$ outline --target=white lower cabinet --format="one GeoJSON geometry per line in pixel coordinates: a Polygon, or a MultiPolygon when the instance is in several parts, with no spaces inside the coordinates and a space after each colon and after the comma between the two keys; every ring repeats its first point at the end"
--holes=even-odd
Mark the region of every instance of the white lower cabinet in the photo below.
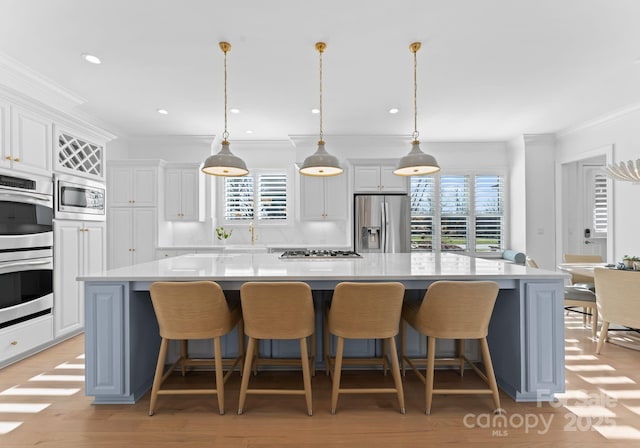
{"type": "Polygon", "coordinates": [[[54,334],[55,338],[83,329],[84,325],[84,284],[76,280],[77,276],[100,271],[105,268],[106,252],[106,231],[104,222],[72,221],[56,220],[54,224],[54,334]]]}
{"type": "Polygon", "coordinates": [[[109,269],[155,260],[156,258],[157,208],[116,207],[109,210],[108,215],[109,269]]]}
{"type": "Polygon", "coordinates": [[[51,315],[46,315],[0,330],[0,365],[4,361],[23,355],[29,351],[46,344],[50,343],[53,337],[53,319],[51,315]]]}

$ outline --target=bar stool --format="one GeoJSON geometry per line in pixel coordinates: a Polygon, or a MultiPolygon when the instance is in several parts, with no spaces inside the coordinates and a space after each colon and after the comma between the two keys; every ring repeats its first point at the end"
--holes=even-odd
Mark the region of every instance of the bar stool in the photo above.
{"type": "Polygon", "coordinates": [[[310,286],[302,282],[247,282],[241,286],[241,298],[246,336],[249,336],[245,362],[237,413],[242,415],[247,394],[266,394],[305,395],[308,415],[312,416],[312,397],[310,363],[314,362],[314,342],[315,316],[310,286]],[[257,362],[275,364],[290,364],[294,362],[302,365],[304,389],[249,389],[248,385],[252,364],[257,362]],[[257,342],[261,339],[299,339],[301,356],[299,360],[264,360],[257,357],[257,342]],[[311,337],[311,359],[308,354],[307,337],[311,337]]]}
{"type": "Polygon", "coordinates": [[[333,383],[332,388],[331,413],[335,415],[339,393],[393,393],[397,394],[401,414],[405,413],[403,389],[399,366],[397,349],[394,337],[398,334],[404,291],[404,285],[395,282],[381,283],[356,283],[344,282],[337,285],[333,294],[331,305],[325,315],[325,354],[326,364],[331,374],[333,383]],[[391,370],[396,388],[340,388],[342,366],[345,361],[351,364],[367,364],[371,361],[383,364],[385,371],[388,365],[387,348],[390,348],[391,370]],[[383,343],[382,358],[354,359],[343,359],[344,339],[382,339],[383,343]],[[337,336],[336,356],[331,358],[329,347],[329,333],[337,336]]]}
{"type": "Polygon", "coordinates": [[[241,309],[238,303],[230,307],[220,286],[216,283],[208,281],[197,281],[195,282],[156,282],[151,285],[150,292],[154,310],[158,321],[160,334],[162,338],[158,358],[152,389],[149,411],[150,416],[154,414],[158,396],[163,395],[217,394],[220,414],[224,414],[224,384],[244,355],[244,340],[241,309]],[[161,389],[162,384],[179,363],[184,377],[187,366],[203,365],[215,367],[216,389],[161,389]],[[186,340],[213,339],[214,347],[214,359],[196,359],[188,357],[186,340]],[[221,337],[238,325],[238,358],[222,360],[221,337]],[[181,340],[181,354],[178,360],[163,374],[169,340],[181,340]],[[223,365],[230,366],[228,372],[223,376],[223,365]]]}
{"type": "Polygon", "coordinates": [[[430,415],[433,394],[492,394],[496,412],[500,410],[500,399],[487,341],[488,327],[499,289],[497,283],[485,281],[437,281],[430,285],[421,304],[405,303],[402,312],[402,332],[401,345],[403,368],[406,361],[425,385],[426,399],[426,414],[430,415]],[[436,360],[438,364],[459,366],[462,375],[465,360],[476,373],[489,385],[489,389],[433,389],[436,343],[437,338],[457,340],[457,352],[454,358],[436,360]],[[406,322],[428,338],[426,378],[419,372],[413,360],[406,356],[405,343],[406,322]],[[486,375],[464,356],[464,343],[465,339],[476,339],[480,341],[486,375]]]}

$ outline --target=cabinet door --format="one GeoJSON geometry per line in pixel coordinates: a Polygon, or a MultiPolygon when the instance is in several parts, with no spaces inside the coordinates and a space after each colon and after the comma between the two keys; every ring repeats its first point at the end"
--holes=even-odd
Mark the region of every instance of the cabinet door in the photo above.
{"type": "Polygon", "coordinates": [[[354,188],[355,192],[376,192],[380,191],[380,166],[356,166],[354,172],[354,188]]]}
{"type": "MultiPolygon", "coordinates": [[[[321,220],[325,219],[325,196],[324,192],[325,184],[325,179],[320,177],[306,176],[301,176],[301,193],[300,197],[301,213],[301,220],[321,220]]],[[[343,191],[341,194],[345,194],[343,191]]]]}
{"type": "Polygon", "coordinates": [[[14,163],[13,168],[24,171],[51,176],[52,146],[52,138],[53,126],[52,121],[29,111],[13,106],[12,109],[12,146],[11,150],[14,163]]]}
{"type": "Polygon", "coordinates": [[[200,205],[202,192],[200,186],[202,180],[201,175],[197,170],[185,169],[181,171],[181,215],[182,220],[195,221],[199,221],[201,218],[201,209],[200,205]]]}
{"type": "Polygon", "coordinates": [[[10,107],[9,103],[0,101],[0,167],[5,167],[9,168],[11,166],[11,162],[9,158],[11,156],[10,151],[10,107]]]}
{"type": "Polygon", "coordinates": [[[132,248],[134,264],[155,260],[157,214],[155,208],[137,208],[133,210],[133,220],[132,227],[133,241],[132,248]]]}
{"type": "Polygon", "coordinates": [[[84,225],[85,230],[84,235],[84,251],[83,274],[86,275],[91,273],[103,271],[106,267],[106,230],[104,222],[86,222],[84,225]]]}
{"type": "Polygon", "coordinates": [[[129,167],[114,167],[109,167],[108,174],[108,194],[107,198],[109,205],[113,207],[130,206],[132,205],[133,197],[133,170],[129,167]]]}
{"type": "Polygon", "coordinates": [[[181,170],[177,169],[167,169],[165,173],[165,219],[169,221],[181,220],[182,212],[181,203],[182,191],[181,170]]]}
{"type": "Polygon", "coordinates": [[[82,273],[81,268],[83,261],[84,234],[82,222],[72,221],[56,221],[54,234],[55,242],[54,249],[55,253],[54,260],[55,264],[54,271],[55,282],[54,287],[54,336],[58,337],[70,332],[80,329],[83,325],[83,293],[81,284],[75,278],[82,273]]]}
{"type": "Polygon", "coordinates": [[[133,206],[156,206],[157,178],[157,168],[135,167],[133,170],[133,183],[134,187],[133,206]]]}
{"type": "Polygon", "coordinates": [[[133,264],[133,255],[132,251],[133,247],[132,233],[133,217],[133,209],[129,208],[114,208],[109,210],[108,223],[109,228],[108,247],[109,268],[112,269],[133,264]]]}
{"type": "Polygon", "coordinates": [[[397,192],[406,193],[408,190],[408,182],[407,177],[403,176],[398,176],[392,173],[396,168],[393,166],[382,166],[380,169],[380,182],[381,190],[385,192],[397,192]]]}
{"type": "Polygon", "coordinates": [[[325,219],[332,220],[347,220],[347,214],[348,192],[347,183],[347,179],[346,175],[340,175],[329,177],[324,179],[325,183],[324,193],[325,197],[324,201],[325,207],[325,219]]]}

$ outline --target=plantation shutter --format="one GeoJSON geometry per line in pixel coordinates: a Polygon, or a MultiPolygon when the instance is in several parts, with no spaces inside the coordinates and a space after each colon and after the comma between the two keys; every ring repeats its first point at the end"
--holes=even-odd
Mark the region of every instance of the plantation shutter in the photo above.
{"type": "Polygon", "coordinates": [[[606,236],[608,228],[608,208],[607,199],[608,195],[607,190],[607,177],[603,174],[595,171],[593,182],[593,226],[594,236],[606,236]]]}
{"type": "Polygon", "coordinates": [[[243,220],[252,220],[254,216],[254,179],[250,176],[242,177],[225,177],[224,199],[225,211],[225,219],[230,221],[243,220]]]}
{"type": "Polygon", "coordinates": [[[434,176],[413,176],[411,179],[411,222],[410,226],[411,234],[411,249],[429,251],[433,250],[434,214],[435,188],[434,176]]]}
{"type": "Polygon", "coordinates": [[[469,251],[469,224],[470,202],[470,184],[468,175],[442,175],[440,185],[440,206],[441,246],[442,251],[469,251]]]}
{"type": "Polygon", "coordinates": [[[504,227],[504,180],[502,176],[488,175],[479,175],[475,177],[475,252],[485,252],[500,251],[503,249],[504,227]]]}
{"type": "Polygon", "coordinates": [[[259,186],[258,197],[257,199],[259,203],[258,219],[263,220],[283,220],[287,218],[287,176],[284,174],[261,174],[258,182],[259,186]]]}

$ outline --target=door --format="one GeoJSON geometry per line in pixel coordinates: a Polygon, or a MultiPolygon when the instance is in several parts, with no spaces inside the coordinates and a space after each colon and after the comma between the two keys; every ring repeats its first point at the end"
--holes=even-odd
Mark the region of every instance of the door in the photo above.
{"type": "Polygon", "coordinates": [[[385,252],[410,252],[410,208],[409,197],[402,195],[397,196],[385,196],[383,236],[383,246],[385,252]]]}
{"type": "Polygon", "coordinates": [[[382,233],[384,224],[382,218],[384,210],[384,196],[380,195],[356,195],[355,200],[355,210],[354,231],[355,251],[359,253],[376,252],[383,252],[383,237],[382,233]]]}
{"type": "Polygon", "coordinates": [[[583,190],[585,193],[584,203],[583,224],[584,249],[583,253],[587,254],[600,255],[604,261],[607,259],[607,243],[608,223],[607,219],[608,201],[608,187],[607,178],[601,169],[603,165],[597,165],[583,164],[582,167],[584,186],[583,190]]]}
{"type": "Polygon", "coordinates": [[[612,181],[600,172],[601,167],[612,161],[613,146],[606,146],[586,153],[580,158],[568,159],[560,162],[558,185],[561,185],[557,214],[561,219],[557,231],[561,238],[558,245],[557,260],[563,260],[563,254],[601,255],[604,261],[613,259],[612,231],[613,227],[613,214],[610,205],[612,201],[612,181]]]}

